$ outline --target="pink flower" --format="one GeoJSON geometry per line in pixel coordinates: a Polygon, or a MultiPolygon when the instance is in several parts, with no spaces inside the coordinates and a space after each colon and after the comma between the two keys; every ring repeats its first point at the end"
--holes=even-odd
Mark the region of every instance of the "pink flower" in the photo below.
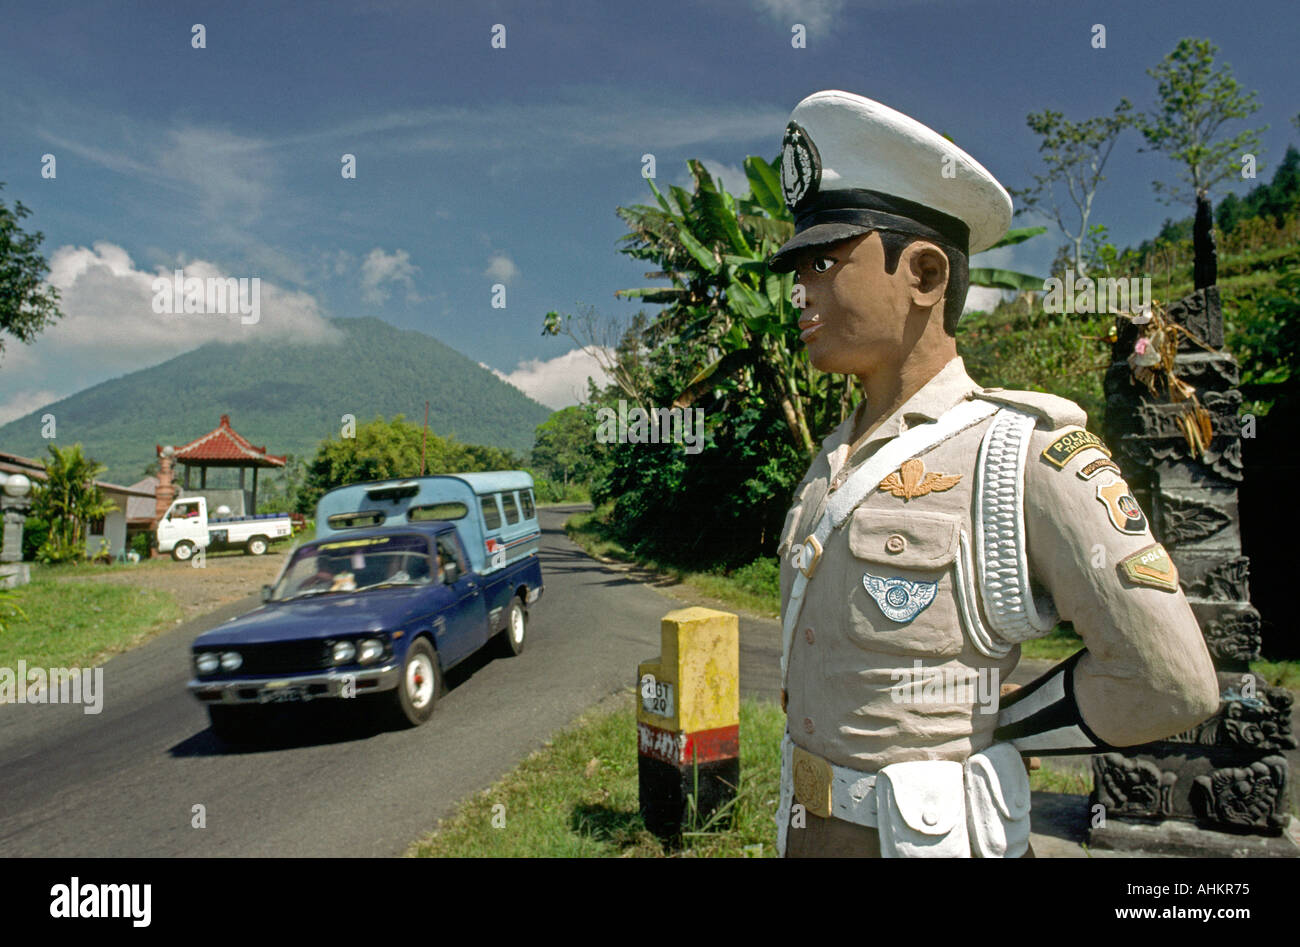
{"type": "Polygon", "coordinates": [[[1149,344],[1149,339],[1146,337],[1140,337],[1135,344],[1135,354],[1142,355],[1146,354],[1149,344]]]}

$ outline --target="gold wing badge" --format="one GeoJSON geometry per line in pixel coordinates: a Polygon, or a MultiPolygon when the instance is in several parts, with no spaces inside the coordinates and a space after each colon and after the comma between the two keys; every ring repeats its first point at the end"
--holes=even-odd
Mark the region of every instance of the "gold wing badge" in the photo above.
{"type": "Polygon", "coordinates": [[[941,492],[950,489],[960,481],[962,475],[950,475],[924,471],[924,462],[918,459],[912,459],[903,463],[898,471],[888,474],[880,484],[880,489],[906,501],[935,492],[941,492]]]}

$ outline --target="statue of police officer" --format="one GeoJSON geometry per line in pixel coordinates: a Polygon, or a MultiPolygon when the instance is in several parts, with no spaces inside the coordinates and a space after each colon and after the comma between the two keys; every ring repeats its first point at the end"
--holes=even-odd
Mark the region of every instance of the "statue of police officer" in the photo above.
{"type": "Polygon", "coordinates": [[[796,220],[795,235],[769,262],[802,285],[801,337],[816,369],[859,377],[866,397],[825,442],[795,494],[780,540],[784,692],[787,720],[778,821],[779,845],[786,856],[1021,857],[1028,852],[1030,788],[1021,755],[1091,753],[1152,741],[1194,726],[1216,710],[1219,693],[1210,657],[1170,561],[1101,441],[1085,429],[1085,413],[1072,402],[1044,393],[983,388],[966,374],[954,337],[967,291],[967,256],[996,244],[1012,220],[1011,198],[987,170],[945,138],[906,115],[859,95],[825,90],[797,104],[782,143],[782,187],[796,220]],[[998,689],[1019,661],[1020,642],[1049,633],[1060,620],[1072,621],[1086,648],[1000,702],[998,689]]]}

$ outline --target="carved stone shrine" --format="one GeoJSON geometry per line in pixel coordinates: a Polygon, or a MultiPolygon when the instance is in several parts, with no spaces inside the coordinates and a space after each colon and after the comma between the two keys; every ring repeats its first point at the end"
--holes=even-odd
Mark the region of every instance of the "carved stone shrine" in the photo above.
{"type": "Polygon", "coordinates": [[[1238,364],[1223,347],[1223,322],[1217,285],[1200,288],[1168,308],[1168,320],[1186,328],[1212,351],[1180,335],[1173,375],[1191,385],[1210,418],[1212,436],[1198,457],[1175,419],[1187,407],[1156,396],[1135,378],[1128,360],[1143,329],[1125,316],[1117,317],[1118,334],[1105,380],[1106,440],[1136,498],[1151,517],[1153,533],[1171,555],[1218,672],[1221,700],[1218,712],[1192,730],[1124,752],[1094,756],[1090,844],[1099,848],[1191,855],[1300,855],[1288,823],[1289,771],[1284,752],[1297,746],[1291,727],[1291,695],[1285,688],[1273,688],[1249,671],[1248,662],[1260,658],[1261,618],[1249,599],[1249,561],[1242,553],[1237,497],[1243,478],[1238,364]]]}

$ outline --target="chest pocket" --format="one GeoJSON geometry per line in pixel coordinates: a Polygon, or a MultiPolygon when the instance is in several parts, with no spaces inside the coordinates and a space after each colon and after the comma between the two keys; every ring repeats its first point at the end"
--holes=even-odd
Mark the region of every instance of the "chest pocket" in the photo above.
{"type": "Polygon", "coordinates": [[[848,543],[852,559],[845,579],[851,603],[852,637],[862,646],[885,653],[921,656],[954,656],[963,649],[963,635],[953,589],[953,566],[959,547],[961,516],[936,512],[861,508],[855,511],[848,527],[848,543]]]}

